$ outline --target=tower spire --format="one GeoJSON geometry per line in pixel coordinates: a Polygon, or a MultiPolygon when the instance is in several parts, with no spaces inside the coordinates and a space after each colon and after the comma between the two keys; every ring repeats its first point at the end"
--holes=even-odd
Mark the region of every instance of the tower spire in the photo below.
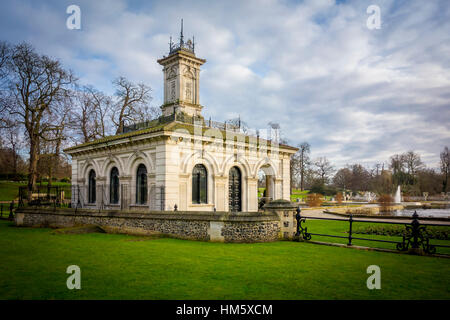
{"type": "Polygon", "coordinates": [[[183,45],[184,44],[183,29],[183,19],[181,19],[181,25],[180,40],[180,45],[183,45]]]}

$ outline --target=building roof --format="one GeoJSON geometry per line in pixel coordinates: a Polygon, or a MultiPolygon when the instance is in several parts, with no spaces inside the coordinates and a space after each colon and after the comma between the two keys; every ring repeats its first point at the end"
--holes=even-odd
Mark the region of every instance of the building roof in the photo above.
{"type": "MultiPolygon", "coordinates": [[[[150,121],[126,127],[124,128],[130,131],[102,138],[64,149],[64,152],[71,154],[86,147],[93,147],[102,145],[121,140],[127,141],[131,138],[144,135],[158,133],[173,132],[180,129],[184,129],[194,136],[197,132],[196,127],[199,123],[202,128],[202,135],[208,130],[213,129],[219,130],[225,138],[227,133],[231,133],[235,136],[240,136],[244,138],[245,143],[249,142],[251,138],[256,138],[255,136],[249,135],[236,130],[240,128],[233,127],[229,130],[212,126],[211,127],[211,122],[205,121],[200,116],[198,119],[184,116],[180,119],[174,114],[170,116],[163,117],[150,121]]],[[[284,144],[278,144],[279,148],[295,151],[299,148],[297,148],[284,144]]],[[[272,146],[272,141],[260,138],[259,139],[258,144],[261,140],[266,142],[268,147],[272,146]]],[[[224,128],[227,128],[225,123],[224,128]]]]}

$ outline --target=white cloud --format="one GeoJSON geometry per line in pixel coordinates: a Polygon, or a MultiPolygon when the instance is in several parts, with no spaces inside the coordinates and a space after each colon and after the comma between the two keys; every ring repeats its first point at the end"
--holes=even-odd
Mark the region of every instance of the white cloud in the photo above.
{"type": "Polygon", "coordinates": [[[371,31],[366,28],[366,9],[370,1],[349,1],[336,5],[333,0],[295,2],[270,0],[264,1],[177,1],[170,2],[78,1],[82,11],[82,30],[76,32],[65,30],[65,4],[57,0],[38,4],[24,0],[10,4],[2,3],[0,13],[1,38],[12,41],[24,40],[32,42],[40,51],[58,57],[81,76],[83,82],[92,84],[105,91],[111,90],[111,80],[119,75],[124,75],[135,81],[143,81],[152,86],[155,106],[162,103],[162,72],[155,60],[167,54],[169,36],[178,37],[180,19],[184,17],[185,37],[196,36],[196,56],[208,59],[201,74],[201,103],[205,106],[204,114],[221,120],[237,115],[252,126],[262,128],[270,121],[278,121],[292,145],[306,140],[311,143],[314,156],[327,156],[337,166],[360,161],[368,164],[387,160],[390,155],[411,149],[420,150],[428,164],[436,166],[440,150],[450,143],[449,119],[450,115],[450,8],[445,1],[410,1],[399,4],[391,0],[380,1],[383,28],[371,31]]]}

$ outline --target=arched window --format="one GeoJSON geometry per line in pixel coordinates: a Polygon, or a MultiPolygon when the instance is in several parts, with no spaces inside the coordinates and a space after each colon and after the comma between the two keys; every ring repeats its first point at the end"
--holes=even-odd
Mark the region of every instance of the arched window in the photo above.
{"type": "Polygon", "coordinates": [[[192,203],[200,204],[201,203],[207,203],[207,171],[204,165],[198,164],[193,168],[192,181],[192,203]]]}
{"type": "Polygon", "coordinates": [[[94,170],[93,169],[89,171],[88,186],[88,203],[95,203],[96,201],[96,174],[94,170]]]}
{"type": "Polygon", "coordinates": [[[147,200],[147,170],[145,166],[146,165],[140,164],[138,167],[137,171],[136,182],[136,204],[146,204],[147,200]]]}
{"type": "Polygon", "coordinates": [[[118,204],[119,202],[119,173],[118,169],[115,167],[111,169],[110,178],[110,203],[113,204],[118,204]]]}
{"type": "Polygon", "coordinates": [[[229,210],[232,211],[236,212],[240,212],[242,208],[242,195],[241,176],[241,172],[239,168],[235,166],[230,169],[229,174],[229,210]]]}

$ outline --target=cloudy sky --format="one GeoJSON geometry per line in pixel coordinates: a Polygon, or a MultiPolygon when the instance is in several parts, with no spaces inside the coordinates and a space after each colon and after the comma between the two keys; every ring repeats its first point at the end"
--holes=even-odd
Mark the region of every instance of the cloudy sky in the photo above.
{"type": "Polygon", "coordinates": [[[239,116],[253,128],[266,128],[269,121],[280,123],[283,135],[294,146],[306,140],[311,144],[312,157],[327,156],[336,167],[357,162],[370,166],[377,162],[385,161],[393,154],[414,149],[430,167],[438,167],[440,150],[450,144],[450,1],[396,1],[380,0],[336,1],[332,0],[290,1],[261,0],[255,1],[99,1],[61,1],[3,0],[0,4],[0,39],[14,43],[28,41],[40,52],[60,59],[66,67],[74,70],[83,84],[91,84],[103,91],[112,93],[111,80],[121,74],[134,81],[142,81],[152,87],[153,106],[162,105],[162,67],[155,61],[168,53],[169,36],[178,37],[181,17],[184,21],[185,36],[195,35],[197,56],[207,59],[201,71],[200,93],[204,116],[220,121],[239,116]],[[81,30],[66,29],[67,8],[72,3],[81,8],[81,30]],[[381,9],[381,29],[367,28],[367,7],[375,4],[381,9]]]}

